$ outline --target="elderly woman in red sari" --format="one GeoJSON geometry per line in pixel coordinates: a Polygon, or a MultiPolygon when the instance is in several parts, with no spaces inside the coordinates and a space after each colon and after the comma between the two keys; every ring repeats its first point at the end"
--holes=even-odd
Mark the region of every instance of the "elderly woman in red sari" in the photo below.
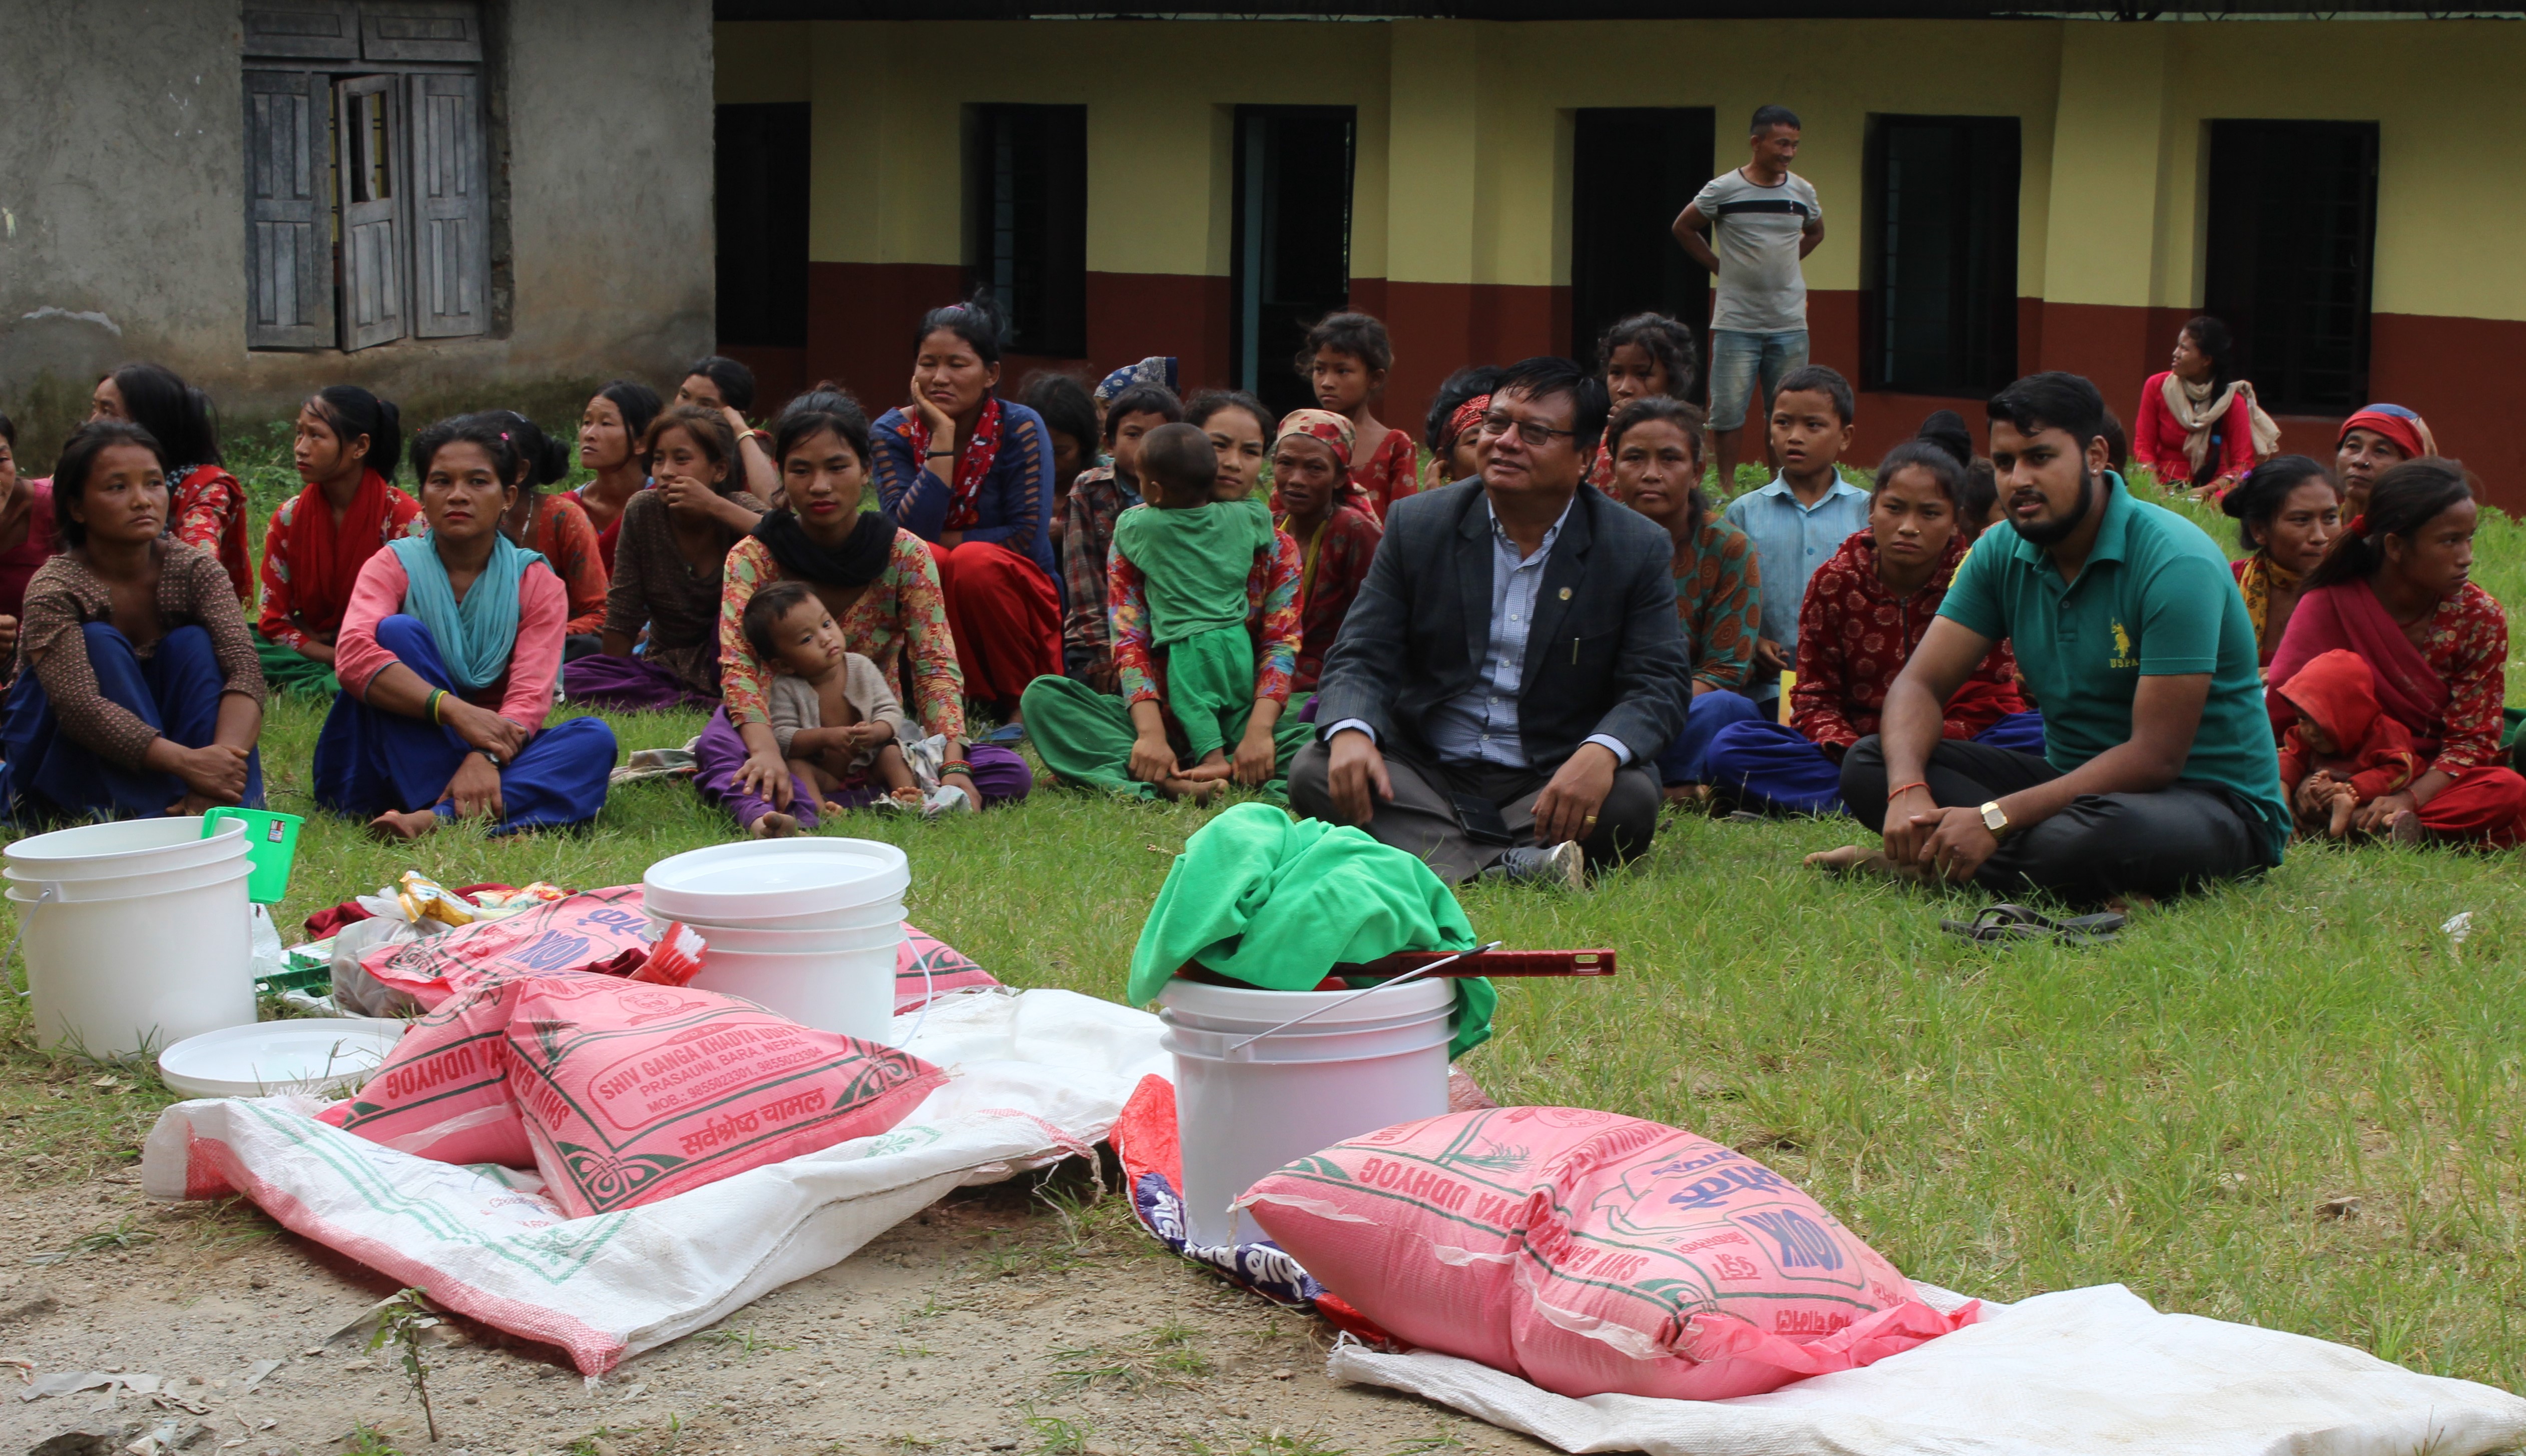
{"type": "MultiPolygon", "coordinates": [[[[2500,745],[2508,634],[2501,604],[2469,578],[2478,509],[2460,464],[2428,456],[2396,466],[2377,477],[2364,513],[2353,521],[2306,580],[2268,673],[2276,732],[2297,718],[2281,689],[2313,659],[2336,648],[2355,652],[2372,672],[2379,705],[2408,731],[2423,769],[2410,785],[2358,806],[2351,828],[2409,842],[2440,841],[2506,849],[2526,840],[2526,779],[2508,768],[2500,745]]],[[[2299,793],[2330,791],[2311,774],[2299,793]]]]}

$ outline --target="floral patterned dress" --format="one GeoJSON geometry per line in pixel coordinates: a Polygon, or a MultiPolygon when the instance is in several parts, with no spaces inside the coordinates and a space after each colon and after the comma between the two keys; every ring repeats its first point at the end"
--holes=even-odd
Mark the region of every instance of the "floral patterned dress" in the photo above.
{"type": "MultiPolygon", "coordinates": [[[[1905,597],[1895,598],[1879,577],[1876,539],[1865,530],[1853,534],[1811,576],[1801,610],[1791,726],[1820,748],[1840,750],[1878,730],[1889,688],[1929,628],[1969,544],[1960,536],[1951,538],[1943,561],[1927,582],[1905,597]]],[[[1945,708],[1943,737],[1969,739],[2026,706],[2014,687],[2016,665],[2009,644],[2002,640],[1978,664],[1945,708]]]]}
{"type": "Polygon", "coordinates": [[[248,554],[245,491],[236,478],[220,465],[196,464],[173,472],[169,482],[174,516],[173,533],[177,540],[212,553],[234,586],[240,603],[254,596],[253,565],[248,554]]]}

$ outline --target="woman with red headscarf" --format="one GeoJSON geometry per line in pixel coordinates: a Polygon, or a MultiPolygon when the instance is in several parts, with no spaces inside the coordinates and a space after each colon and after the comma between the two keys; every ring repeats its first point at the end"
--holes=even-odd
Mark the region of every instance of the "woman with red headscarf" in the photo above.
{"type": "Polygon", "coordinates": [[[1492,366],[1473,366],[1451,373],[1433,398],[1426,418],[1424,441],[1430,453],[1420,489],[1432,489],[1470,477],[1478,473],[1473,460],[1476,427],[1489,408],[1490,388],[1502,371],[1492,366]]]}
{"type": "Polygon", "coordinates": [[[2424,418],[2404,407],[2389,403],[2371,403],[2346,420],[2338,439],[2335,473],[2343,488],[2345,518],[2357,516],[2366,510],[2370,488],[2381,474],[2406,461],[2438,455],[2438,447],[2424,418]]]}
{"type": "Polygon", "coordinates": [[[2421,771],[2407,785],[2359,805],[2349,827],[2412,843],[2432,840],[2506,848],[2526,841],[2526,779],[2510,769],[2501,743],[2508,628],[2500,603],[2469,578],[2478,510],[2463,468],[2453,461],[2424,456],[2378,475],[2365,511],[2349,523],[2319,565],[2308,576],[2267,676],[2276,736],[2295,725],[2299,716],[2287,693],[2294,677],[2326,652],[2348,649],[2367,664],[2380,707],[2405,728],[2421,771]]]}
{"type": "Polygon", "coordinates": [[[1276,524],[1298,547],[1301,562],[1299,595],[1302,637],[1292,683],[1294,693],[1312,695],[1328,654],[1367,575],[1382,535],[1381,524],[1347,498],[1348,461],[1354,441],[1352,422],[1342,415],[1320,409],[1299,409],[1279,422],[1273,453],[1276,524]]]}

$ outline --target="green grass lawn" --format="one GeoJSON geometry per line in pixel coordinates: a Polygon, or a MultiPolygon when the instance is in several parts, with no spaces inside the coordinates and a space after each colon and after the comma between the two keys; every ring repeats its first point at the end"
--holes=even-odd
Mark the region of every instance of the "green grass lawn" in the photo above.
{"type": "MultiPolygon", "coordinates": [[[[1855,837],[1845,822],[1733,823],[1672,818],[1646,860],[1579,896],[1471,888],[1463,896],[1478,932],[1517,947],[1612,947],[1623,969],[1614,981],[1503,982],[1496,1038],[1466,1063],[1498,1100],[1595,1107],[1685,1126],[1744,1148],[1798,1181],[1911,1275],[1994,1298],[2117,1280],[2161,1306],[2338,1339],[2417,1369],[2518,1388],[2526,1339],[2519,1027],[2526,1024],[2526,908],[2514,859],[2427,850],[2301,848],[2269,879],[2143,913],[2118,944],[2088,950],[1973,947],[1937,929],[1967,898],[1826,881],[1801,870],[1799,855],[1855,837]],[[2473,916],[2460,945],[2438,928],[2464,910],[2473,916]],[[2343,1196],[2360,1200],[2349,1218],[2319,1212],[2343,1196]]],[[[1118,996],[1143,912],[1203,811],[1040,791],[1019,807],[929,825],[855,816],[841,829],[902,844],[913,858],[912,917],[1009,982],[1118,996]]],[[[282,924],[417,868],[445,883],[544,879],[581,888],[636,880],[652,860],[730,835],[682,783],[645,782],[617,793],[592,831],[497,843],[462,828],[411,847],[371,844],[351,825],[316,818],[307,828],[282,924]]],[[[69,1180],[131,1156],[165,1090],[38,1055],[21,1000],[0,997],[0,1177],[22,1185],[69,1180]]],[[[264,747],[273,807],[304,814],[318,709],[284,703],[273,712],[264,747]]],[[[2526,543],[2513,521],[2487,525],[2479,578],[2505,601],[2526,600],[2526,543]]],[[[700,728],[699,715],[614,718],[625,747],[679,744],[700,728]]]]}

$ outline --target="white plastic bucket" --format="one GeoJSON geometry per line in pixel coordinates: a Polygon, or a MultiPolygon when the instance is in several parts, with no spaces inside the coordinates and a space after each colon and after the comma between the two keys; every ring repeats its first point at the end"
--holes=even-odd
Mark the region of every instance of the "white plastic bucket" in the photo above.
{"type": "Polygon", "coordinates": [[[653,913],[678,920],[733,918],[749,922],[815,912],[841,911],[900,898],[909,882],[908,859],[899,848],[879,841],[818,836],[777,840],[744,840],[691,851],[652,864],[643,879],[643,903],[653,913]]]}
{"type": "Polygon", "coordinates": [[[708,932],[712,929],[754,930],[857,929],[900,924],[903,919],[903,900],[899,894],[865,906],[755,916],[717,914],[669,916],[651,908],[649,915],[653,928],[661,931],[671,918],[708,932]]]}
{"type": "Polygon", "coordinates": [[[203,835],[204,818],[185,817],[125,821],[76,827],[21,839],[0,850],[11,868],[49,879],[118,877],[195,866],[241,856],[246,848],[242,822],[224,822],[213,835],[203,835]]]}
{"type": "Polygon", "coordinates": [[[57,879],[48,873],[50,866],[38,861],[32,869],[12,865],[0,874],[13,889],[23,889],[30,900],[49,889],[53,901],[122,900],[223,882],[248,862],[241,841],[233,854],[207,863],[116,876],[57,879]]]}
{"type": "Polygon", "coordinates": [[[7,894],[17,905],[39,1045],[107,1059],[165,1047],[202,1032],[253,1024],[256,1019],[247,889],[250,866],[239,858],[224,879],[184,888],[105,900],[40,900],[40,891],[14,885],[7,894]]]}
{"type": "Polygon", "coordinates": [[[705,948],[703,968],[689,983],[696,988],[741,997],[808,1027],[884,1044],[887,1039],[893,1015],[897,953],[894,941],[879,946],[854,951],[785,954],[705,948]]]}
{"type": "Polygon", "coordinates": [[[1381,1129],[1447,1112],[1447,1052],[1454,996],[1453,983],[1443,978],[1413,981],[1360,997],[1356,991],[1289,992],[1173,979],[1160,994],[1165,1048],[1174,1054],[1187,1237],[1195,1244],[1218,1246],[1267,1237],[1246,1213],[1231,1213],[1228,1206],[1255,1181],[1293,1160],[1381,1129]],[[1358,999],[1231,1053],[1238,1042],[1351,996],[1358,999]]]}
{"type": "Polygon", "coordinates": [[[692,925],[688,927],[703,937],[707,952],[713,950],[783,954],[827,954],[897,946],[905,936],[899,920],[881,925],[837,929],[768,929],[692,925]]]}

